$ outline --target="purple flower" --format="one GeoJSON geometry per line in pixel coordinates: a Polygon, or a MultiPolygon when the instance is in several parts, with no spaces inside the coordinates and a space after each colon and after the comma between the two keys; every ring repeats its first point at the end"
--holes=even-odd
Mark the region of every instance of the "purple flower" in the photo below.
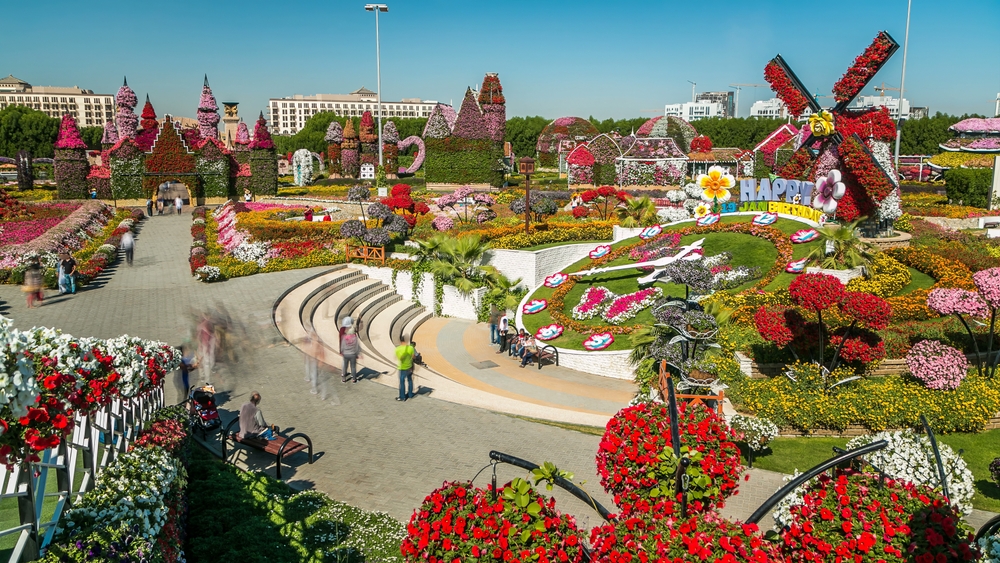
{"type": "Polygon", "coordinates": [[[203,138],[213,138],[218,139],[219,135],[217,125],[220,119],[218,112],[218,107],[215,99],[206,77],[197,112],[197,119],[199,123],[199,132],[203,138]]]}
{"type": "Polygon", "coordinates": [[[965,356],[958,350],[934,340],[923,340],[914,345],[907,354],[906,361],[908,367],[913,375],[931,389],[944,390],[954,390],[959,386],[968,369],[968,362],[965,356]]]}
{"type": "Polygon", "coordinates": [[[454,126],[451,133],[457,137],[469,139],[489,139],[489,134],[486,124],[481,111],[475,98],[472,93],[471,88],[467,88],[467,91],[454,126]]]}
{"type": "Polygon", "coordinates": [[[104,126],[104,128],[101,143],[111,145],[115,144],[119,138],[117,128],[112,120],[108,120],[104,126]]]}
{"type": "Polygon", "coordinates": [[[953,288],[938,288],[930,291],[927,298],[927,306],[943,315],[956,314],[965,314],[977,317],[986,317],[989,312],[987,305],[976,292],[953,288]]]}
{"type": "Polygon", "coordinates": [[[332,121],[328,127],[324,140],[328,143],[341,143],[343,140],[343,132],[341,124],[336,121],[332,121]]]}
{"type": "Polygon", "coordinates": [[[973,280],[982,297],[992,309],[1000,308],[1000,268],[990,268],[973,274],[973,280]]]}

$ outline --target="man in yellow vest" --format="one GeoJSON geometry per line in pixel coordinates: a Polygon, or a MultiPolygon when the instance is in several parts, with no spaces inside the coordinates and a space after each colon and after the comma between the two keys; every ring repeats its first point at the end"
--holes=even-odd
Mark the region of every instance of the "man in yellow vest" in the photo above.
{"type": "Polygon", "coordinates": [[[399,370],[399,396],[395,399],[398,401],[405,401],[410,398],[414,398],[412,377],[413,371],[413,358],[415,353],[415,349],[410,343],[406,335],[401,335],[399,342],[401,343],[395,350],[395,354],[397,358],[397,366],[399,370]]]}

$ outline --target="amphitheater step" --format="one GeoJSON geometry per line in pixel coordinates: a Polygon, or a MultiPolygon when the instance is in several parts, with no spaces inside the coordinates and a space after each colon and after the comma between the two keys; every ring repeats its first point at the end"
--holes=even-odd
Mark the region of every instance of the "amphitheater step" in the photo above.
{"type": "Polygon", "coordinates": [[[330,296],[346,287],[354,286],[358,282],[367,279],[368,276],[359,271],[347,269],[342,277],[330,281],[312,291],[303,304],[300,310],[300,319],[306,331],[313,327],[312,320],[317,311],[330,296]]]}
{"type": "Polygon", "coordinates": [[[345,276],[347,268],[342,264],[327,271],[304,280],[291,288],[279,297],[272,310],[272,317],[279,331],[286,340],[294,342],[305,337],[306,333],[305,327],[302,325],[301,312],[306,300],[314,291],[328,283],[335,282],[345,276]]]}

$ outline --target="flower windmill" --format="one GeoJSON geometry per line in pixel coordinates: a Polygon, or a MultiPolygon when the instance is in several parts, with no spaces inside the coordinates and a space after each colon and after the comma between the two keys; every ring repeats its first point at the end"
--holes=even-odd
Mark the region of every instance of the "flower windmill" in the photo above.
{"type": "Polygon", "coordinates": [[[765,66],[764,77],[793,115],[804,115],[808,108],[811,112],[808,128],[803,128],[803,139],[794,155],[778,172],[781,177],[818,183],[836,169],[843,172],[843,189],[837,190],[842,197],[832,197],[828,190],[819,194],[820,201],[809,202],[829,213],[836,212],[839,218],[850,221],[860,216],[872,217],[885,227],[901,215],[898,183],[892,164],[889,144],[895,137],[895,125],[884,107],[862,110],[849,110],[848,106],[892,56],[900,45],[883,30],[856,60],[832,89],[837,105],[828,111],[822,109],[779,54],[765,66]]]}

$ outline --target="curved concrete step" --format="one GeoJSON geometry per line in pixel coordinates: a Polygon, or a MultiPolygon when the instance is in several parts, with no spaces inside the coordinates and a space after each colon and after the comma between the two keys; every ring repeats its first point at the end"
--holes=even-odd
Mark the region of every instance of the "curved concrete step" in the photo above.
{"type": "Polygon", "coordinates": [[[378,291],[382,284],[376,280],[366,279],[358,280],[354,283],[340,289],[327,297],[314,311],[310,321],[320,338],[331,350],[339,353],[339,338],[327,339],[324,335],[331,334],[339,336],[341,321],[346,314],[338,314],[344,303],[368,292],[378,291]]]}
{"type": "Polygon", "coordinates": [[[367,339],[362,339],[363,347],[366,340],[370,347],[369,353],[378,355],[388,362],[393,361],[395,348],[398,344],[398,334],[393,333],[392,327],[396,320],[419,306],[411,301],[401,299],[385,308],[370,321],[367,332],[367,339]]]}
{"type": "Polygon", "coordinates": [[[313,318],[317,311],[328,298],[333,294],[346,287],[352,286],[360,280],[367,279],[367,276],[358,270],[344,270],[345,274],[342,277],[334,279],[315,289],[309,294],[300,309],[300,318],[304,328],[308,331],[313,325],[313,318]]]}
{"type": "Polygon", "coordinates": [[[417,331],[422,324],[428,320],[434,317],[433,313],[424,309],[414,316],[405,326],[403,330],[406,335],[407,333],[412,341],[417,331]]]}
{"type": "Polygon", "coordinates": [[[415,318],[421,314],[426,310],[423,306],[414,303],[414,306],[398,316],[393,320],[389,330],[393,338],[398,339],[398,337],[405,334],[408,337],[412,337],[412,333],[406,332],[407,325],[415,318]]]}
{"type": "Polygon", "coordinates": [[[283,338],[292,343],[300,340],[306,336],[306,330],[302,323],[301,312],[305,301],[313,292],[327,284],[342,278],[345,274],[345,266],[339,265],[323,273],[306,279],[291,288],[279,297],[272,309],[272,320],[283,338]]]}

